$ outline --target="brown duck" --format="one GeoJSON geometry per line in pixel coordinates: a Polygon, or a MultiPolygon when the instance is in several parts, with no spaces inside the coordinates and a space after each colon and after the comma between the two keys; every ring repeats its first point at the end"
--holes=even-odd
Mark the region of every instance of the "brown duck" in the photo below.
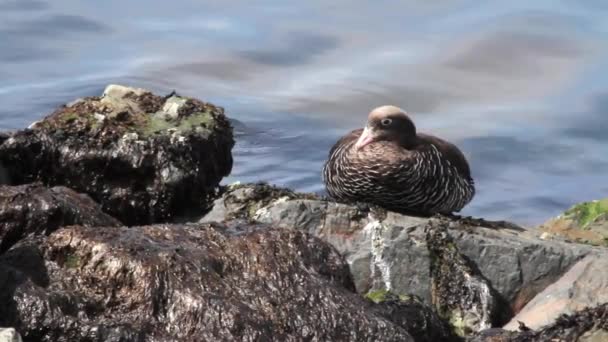
{"type": "Polygon", "coordinates": [[[414,123],[402,109],[394,106],[381,106],[371,111],[365,128],[355,130],[344,136],[332,147],[323,169],[323,180],[328,194],[334,199],[344,202],[362,202],[376,205],[397,212],[431,215],[436,213],[447,214],[459,211],[474,198],[475,187],[466,158],[456,146],[435,136],[417,133],[414,123]]]}

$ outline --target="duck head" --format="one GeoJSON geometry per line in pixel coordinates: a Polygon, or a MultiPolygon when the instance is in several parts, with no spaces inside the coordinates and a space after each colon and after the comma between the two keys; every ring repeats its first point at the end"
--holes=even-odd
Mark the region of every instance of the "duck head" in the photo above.
{"type": "Polygon", "coordinates": [[[374,108],[369,114],[367,123],[361,135],[354,146],[359,150],[365,146],[377,141],[385,141],[394,142],[404,147],[408,147],[415,143],[416,139],[416,127],[405,111],[398,107],[388,105],[374,108]]]}

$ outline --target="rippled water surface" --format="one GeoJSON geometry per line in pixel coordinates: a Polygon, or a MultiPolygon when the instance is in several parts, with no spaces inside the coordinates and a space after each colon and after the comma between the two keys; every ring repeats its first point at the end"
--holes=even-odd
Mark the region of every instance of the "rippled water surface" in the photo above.
{"type": "Polygon", "coordinates": [[[78,96],[100,94],[106,83],[121,83],[167,93],[173,90],[224,106],[238,129],[234,171],[225,182],[263,180],[305,191],[323,192],[319,171],[330,147],[341,134],[363,125],[370,108],[385,104],[395,104],[410,112],[420,131],[436,134],[457,143],[469,158],[478,189],[476,198],[462,213],[496,219],[509,219],[522,224],[538,224],[575,202],[608,196],[608,1],[458,1],[340,1],[163,1],[1,0],[0,5],[0,129],[19,129],[78,96]]]}

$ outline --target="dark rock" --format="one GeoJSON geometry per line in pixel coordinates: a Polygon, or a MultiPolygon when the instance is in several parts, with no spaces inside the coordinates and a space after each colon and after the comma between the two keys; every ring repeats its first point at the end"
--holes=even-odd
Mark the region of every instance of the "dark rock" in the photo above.
{"type": "Polygon", "coordinates": [[[68,225],[103,226],[117,226],[122,225],[119,221],[102,212],[100,207],[88,196],[60,186],[48,189],[39,184],[30,184],[17,186],[0,185],[0,253],[7,250],[20,239],[28,236],[40,234],[49,234],[60,227],[68,225]]]}
{"type": "MultiPolygon", "coordinates": [[[[355,206],[336,203],[306,194],[299,194],[276,188],[265,185],[241,185],[227,187],[222,197],[216,200],[213,210],[200,221],[220,221],[225,218],[240,217],[244,220],[308,232],[332,244],[346,259],[350,267],[357,290],[361,294],[388,289],[398,295],[417,295],[427,304],[432,304],[432,286],[431,275],[432,255],[425,229],[434,218],[406,216],[363,205],[355,206]],[[269,195],[261,200],[258,195],[262,186],[269,195]]],[[[576,262],[594,250],[591,246],[544,240],[536,236],[534,232],[525,230],[507,222],[491,222],[483,220],[466,218],[451,218],[447,233],[460,254],[470,261],[472,266],[499,295],[500,314],[496,323],[502,325],[538,293],[558,279],[576,262]]]]}
{"type": "Polygon", "coordinates": [[[378,305],[373,308],[377,312],[399,326],[404,327],[417,342],[432,342],[437,341],[450,342],[462,341],[459,337],[453,333],[450,326],[446,321],[442,320],[436,312],[419,298],[415,296],[397,296],[389,291],[377,291],[368,294],[366,297],[378,305]]]}
{"type": "Polygon", "coordinates": [[[481,276],[475,265],[460,253],[448,232],[449,221],[444,220],[430,221],[427,227],[426,241],[430,252],[431,271],[431,299],[440,316],[448,320],[458,336],[467,336],[474,332],[490,328],[498,323],[497,316],[499,296],[486,279],[481,276]]]}
{"type": "Polygon", "coordinates": [[[562,315],[553,323],[538,330],[527,330],[518,332],[500,329],[494,329],[482,332],[467,341],[474,342],[581,342],[602,342],[608,340],[608,303],[592,308],[587,308],[570,315],[562,315]]]}
{"type": "MultiPolygon", "coordinates": [[[[398,322],[410,322],[411,311],[403,309],[403,317],[395,317],[397,312],[375,307],[355,293],[348,267],[341,256],[330,245],[301,232],[250,225],[233,225],[229,228],[215,224],[190,224],[95,228],[79,226],[63,227],[47,237],[36,236],[31,240],[23,240],[0,257],[0,326],[14,326],[27,341],[149,341],[169,340],[226,341],[415,341],[398,322]],[[392,317],[397,324],[385,317],[392,317]]],[[[415,313],[412,321],[433,324],[432,320],[423,320],[415,313]]]]}
{"type": "Polygon", "coordinates": [[[4,167],[11,185],[40,181],[47,185],[63,185],[88,194],[103,206],[104,210],[129,225],[168,221],[193,212],[200,213],[208,207],[221,179],[232,170],[231,150],[234,144],[231,127],[221,108],[193,99],[179,96],[161,97],[144,90],[112,85],[106,88],[103,96],[80,99],[59,109],[42,120],[32,125],[30,129],[14,133],[0,145],[0,168],[4,167]]]}

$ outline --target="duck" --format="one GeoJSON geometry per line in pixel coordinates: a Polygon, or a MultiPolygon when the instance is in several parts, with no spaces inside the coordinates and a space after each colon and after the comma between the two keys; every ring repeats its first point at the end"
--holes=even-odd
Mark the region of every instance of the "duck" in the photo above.
{"type": "Polygon", "coordinates": [[[406,111],[394,105],[385,105],[373,109],[368,115],[366,127],[353,130],[340,138],[331,148],[322,169],[322,177],[326,192],[335,201],[349,203],[365,203],[381,207],[388,210],[408,214],[431,216],[437,214],[452,215],[460,211],[473,199],[476,191],[469,164],[461,150],[453,144],[436,136],[417,132],[417,128],[406,111]]]}

